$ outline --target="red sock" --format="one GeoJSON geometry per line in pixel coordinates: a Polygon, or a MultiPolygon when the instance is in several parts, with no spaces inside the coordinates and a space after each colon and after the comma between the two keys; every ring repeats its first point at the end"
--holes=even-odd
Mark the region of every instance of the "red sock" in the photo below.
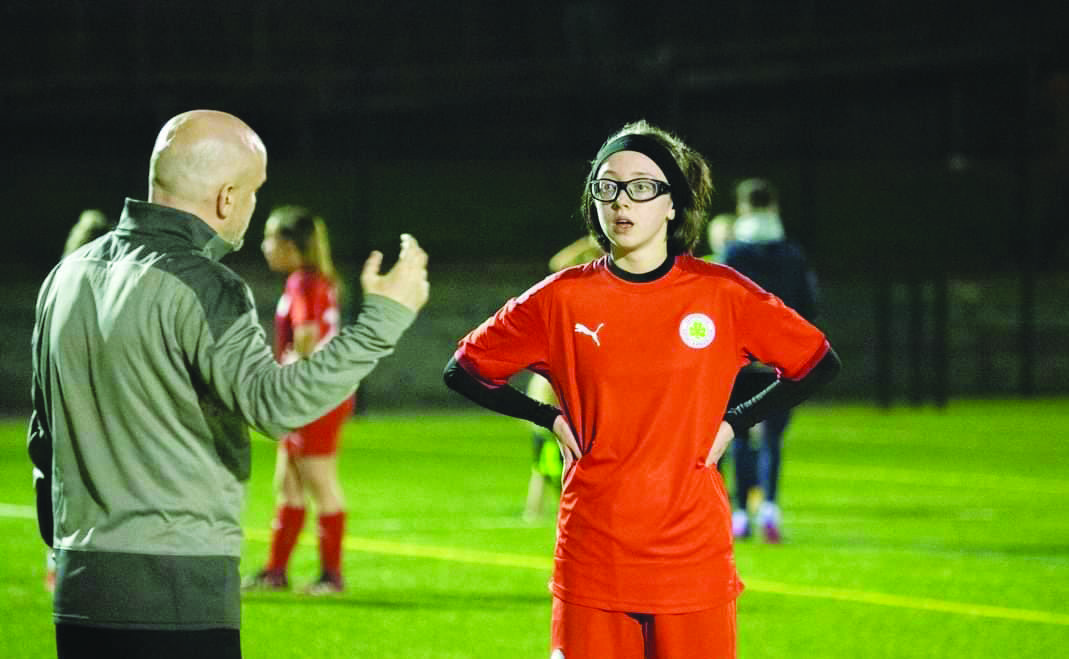
{"type": "Polygon", "coordinates": [[[305,509],[282,505],[277,508],[275,517],[272,523],[272,534],[269,558],[265,569],[285,571],[303,526],[305,518],[305,509]]]}
{"type": "Polygon", "coordinates": [[[319,550],[323,571],[337,576],[341,576],[341,558],[342,542],[344,534],[345,511],[340,511],[332,515],[319,515],[319,550]]]}

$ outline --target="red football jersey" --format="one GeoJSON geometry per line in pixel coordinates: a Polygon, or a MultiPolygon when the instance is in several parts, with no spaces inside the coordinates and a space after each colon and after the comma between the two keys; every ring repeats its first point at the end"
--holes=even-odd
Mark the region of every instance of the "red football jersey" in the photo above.
{"type": "Polygon", "coordinates": [[[316,347],[323,345],[339,332],[340,316],[335,287],[330,280],[317,271],[311,270],[297,270],[290,274],[286,281],[284,291],[277,304],[275,319],[275,339],[274,344],[276,358],[282,363],[296,362],[297,356],[293,349],[294,328],[303,324],[313,322],[318,323],[320,341],[316,347]]]}
{"type": "Polygon", "coordinates": [[[618,278],[609,270],[607,257],[554,274],[505,306],[461,341],[455,357],[468,372],[495,387],[520,370],[531,369],[548,377],[584,454],[565,476],[560,505],[552,591],[563,600],[594,608],[642,613],[677,613],[704,610],[734,599],[742,589],[733,558],[729,499],[718,471],[703,464],[723,416],[737,370],[752,358],[777,367],[785,378],[800,379],[829,349],[823,333],[735,270],[680,255],[669,272],[653,282],[635,283],[618,278]]]}

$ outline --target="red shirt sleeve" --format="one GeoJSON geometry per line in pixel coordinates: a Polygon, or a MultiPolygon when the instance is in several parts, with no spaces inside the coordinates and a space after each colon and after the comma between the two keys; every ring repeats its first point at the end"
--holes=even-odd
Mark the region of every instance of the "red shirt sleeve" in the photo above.
{"type": "Polygon", "coordinates": [[[548,361],[547,336],[542,308],[546,291],[536,286],[518,298],[510,300],[498,311],[460,341],[455,356],[459,364],[472,375],[493,386],[503,386],[513,374],[525,369],[543,370],[548,361]]]}
{"type": "Polygon", "coordinates": [[[740,337],[740,347],[744,358],[755,358],[765,364],[776,367],[784,377],[794,380],[803,377],[827,353],[828,345],[824,334],[776,297],[748,280],[743,280],[742,293],[739,309],[740,337]]]}

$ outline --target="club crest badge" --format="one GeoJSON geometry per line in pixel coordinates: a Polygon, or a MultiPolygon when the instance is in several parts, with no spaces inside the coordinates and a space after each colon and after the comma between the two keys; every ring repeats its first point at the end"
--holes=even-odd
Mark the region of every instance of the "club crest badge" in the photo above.
{"type": "Polygon", "coordinates": [[[685,316],[679,325],[679,333],[682,340],[687,346],[693,349],[702,349],[708,346],[713,342],[716,332],[715,325],[710,317],[701,313],[693,313],[685,316]]]}

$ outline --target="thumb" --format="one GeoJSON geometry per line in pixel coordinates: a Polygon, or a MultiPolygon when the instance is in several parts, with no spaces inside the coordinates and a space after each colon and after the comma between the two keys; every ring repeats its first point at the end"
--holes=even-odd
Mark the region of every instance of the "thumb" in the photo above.
{"type": "Polygon", "coordinates": [[[360,280],[365,289],[369,283],[374,282],[375,277],[378,277],[383,257],[383,255],[380,251],[376,250],[371,252],[362,269],[360,280]]]}

